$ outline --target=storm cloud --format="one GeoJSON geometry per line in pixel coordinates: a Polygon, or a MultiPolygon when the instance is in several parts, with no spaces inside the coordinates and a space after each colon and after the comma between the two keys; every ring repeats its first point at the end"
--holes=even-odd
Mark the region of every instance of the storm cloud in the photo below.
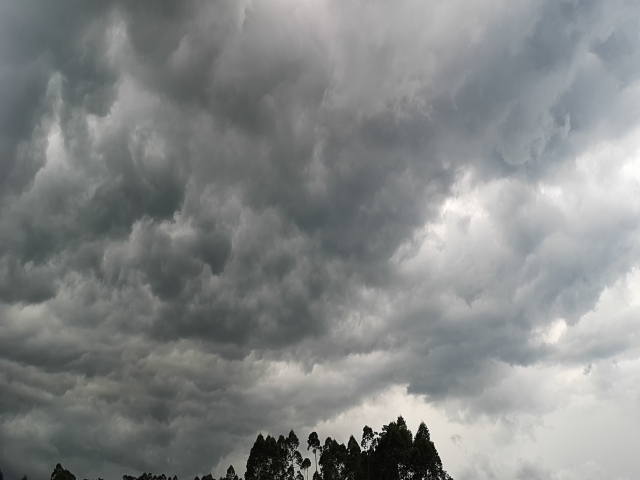
{"type": "MultiPolygon", "coordinates": [[[[184,477],[207,473],[261,431],[310,430],[397,388],[462,426],[485,422],[521,426],[526,419],[559,411],[581,394],[633,411],[621,398],[640,398],[638,314],[640,207],[640,41],[640,5],[621,0],[501,1],[222,0],[210,2],[0,1],[0,464],[6,477],[45,477],[58,461],[81,477],[106,477],[157,469],[184,477]]],[[[557,468],[514,456],[512,472],[479,454],[464,465],[448,465],[455,478],[570,479],[603,474],[598,461],[557,468]]]]}

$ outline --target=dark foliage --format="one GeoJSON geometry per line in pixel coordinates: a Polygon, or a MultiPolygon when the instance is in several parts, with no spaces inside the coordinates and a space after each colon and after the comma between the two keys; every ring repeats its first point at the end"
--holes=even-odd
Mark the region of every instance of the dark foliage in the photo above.
{"type": "Polygon", "coordinates": [[[58,463],[54,469],[51,475],[50,480],[76,480],[76,477],[70,471],[65,469],[58,463]]]}
{"type": "MultiPolygon", "coordinates": [[[[307,451],[313,452],[316,469],[313,475],[313,480],[452,480],[442,467],[442,463],[425,424],[421,423],[414,438],[403,418],[399,417],[396,421],[384,426],[381,433],[374,432],[370,427],[365,426],[360,446],[354,436],[350,437],[346,446],[329,437],[322,445],[316,431],[310,434],[307,441],[307,451]]],[[[298,438],[292,430],[287,437],[280,436],[276,442],[275,437],[258,435],[249,455],[245,476],[245,480],[304,480],[312,462],[300,455],[298,438]]]]}
{"type": "MultiPolygon", "coordinates": [[[[154,475],[150,473],[144,473],[137,477],[126,475],[123,476],[123,480],[177,480],[177,476],[174,475],[173,477],[164,474],[160,475],[154,475]]],[[[204,476],[203,479],[204,480],[204,476]]]]}
{"type": "MultiPolygon", "coordinates": [[[[312,480],[453,480],[443,468],[441,460],[431,439],[427,425],[421,423],[414,437],[401,416],[396,421],[383,426],[381,433],[375,432],[368,426],[364,427],[360,445],[352,435],[345,446],[329,436],[322,445],[316,431],[310,434],[307,441],[307,451],[313,452],[316,468],[312,480]]],[[[309,458],[303,458],[299,450],[300,441],[292,429],[286,438],[281,434],[277,439],[269,435],[265,438],[262,434],[258,435],[250,452],[246,467],[245,480],[308,480],[308,471],[312,464],[309,458]]],[[[155,475],[144,473],[138,477],[124,475],[122,480],[177,480],[177,476],[155,475]]],[[[76,480],[75,476],[58,464],[51,475],[51,480],[76,480]]],[[[229,466],[225,475],[218,480],[240,480],[233,466],[229,466]]],[[[193,480],[215,480],[211,474],[193,480]]]]}

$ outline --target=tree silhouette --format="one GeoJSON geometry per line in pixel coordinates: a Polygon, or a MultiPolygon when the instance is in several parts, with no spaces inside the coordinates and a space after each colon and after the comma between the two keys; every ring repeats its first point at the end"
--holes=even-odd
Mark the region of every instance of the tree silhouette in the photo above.
{"type": "MultiPolygon", "coordinates": [[[[174,475],[173,478],[164,474],[156,475],[149,473],[144,472],[137,478],[133,476],[127,475],[123,475],[123,480],[177,480],[177,476],[174,475]]],[[[209,475],[203,477],[203,480],[214,480],[210,473],[209,475]]],[[[102,480],[101,478],[97,480],[102,480]]]]}
{"type": "Polygon", "coordinates": [[[220,480],[239,480],[238,476],[235,471],[235,470],[232,465],[230,465],[227,470],[225,477],[221,477],[223,478],[220,480]]]}
{"type": "MultiPolygon", "coordinates": [[[[317,433],[313,432],[308,436],[307,451],[313,452],[316,466],[311,480],[452,480],[445,470],[426,425],[422,421],[414,438],[403,417],[399,416],[396,421],[383,426],[381,433],[374,432],[368,425],[364,427],[360,444],[351,435],[346,446],[329,437],[321,444],[317,433]]],[[[304,458],[298,449],[300,442],[294,431],[290,430],[289,435],[277,437],[258,435],[249,453],[244,480],[304,480],[308,480],[308,471],[311,466],[310,458],[304,458]]],[[[178,480],[176,476],[156,475],[144,473],[137,477],[123,474],[123,480],[178,480]]],[[[77,480],[72,473],[57,464],[51,475],[51,480],[77,480]]],[[[242,480],[231,464],[220,480],[242,480]]],[[[211,474],[193,480],[215,480],[211,474]]],[[[0,480],[4,479],[0,470],[0,480]]],[[[27,480],[26,474],[22,480],[27,480]]]]}
{"type": "Polygon", "coordinates": [[[403,418],[399,417],[397,421],[384,426],[374,448],[371,458],[371,465],[372,473],[377,471],[377,479],[382,480],[409,480],[411,468],[410,465],[412,446],[412,434],[408,429],[403,418]]]}
{"type": "Polygon", "coordinates": [[[76,477],[70,471],[63,468],[59,462],[54,469],[51,475],[50,480],[76,480],[76,477]]]}
{"type": "Polygon", "coordinates": [[[301,454],[298,450],[299,444],[299,440],[294,431],[292,429],[285,440],[285,453],[287,473],[287,480],[295,480],[295,466],[298,465],[299,466],[302,460],[301,454]]]}
{"type": "Polygon", "coordinates": [[[412,462],[414,471],[413,480],[428,480],[446,478],[446,473],[443,469],[441,460],[430,437],[429,430],[423,421],[419,427],[415,437],[412,462]]]}
{"type": "Polygon", "coordinates": [[[369,450],[374,442],[375,434],[372,429],[368,426],[364,426],[366,427],[363,427],[363,432],[362,436],[361,445],[362,448],[365,452],[369,450]]]}
{"type": "Polygon", "coordinates": [[[304,470],[306,475],[306,479],[308,480],[308,469],[310,468],[311,464],[310,460],[308,458],[304,458],[301,465],[300,466],[301,470],[304,470]]]}
{"type": "Polygon", "coordinates": [[[348,480],[363,480],[364,476],[362,465],[363,460],[360,447],[354,437],[351,434],[347,446],[347,461],[346,466],[347,473],[346,475],[348,480]]]}
{"type": "Polygon", "coordinates": [[[266,442],[262,434],[259,434],[250,452],[246,467],[245,480],[258,480],[263,478],[267,470],[267,463],[266,442]]]}
{"type": "MultiPolygon", "coordinates": [[[[318,473],[317,452],[321,452],[322,449],[318,435],[316,432],[311,432],[308,438],[308,442],[307,450],[311,449],[314,455],[315,464],[316,472],[314,473],[318,473]]],[[[313,479],[315,480],[315,474],[313,479]]]]}
{"type": "Polygon", "coordinates": [[[344,444],[340,444],[329,436],[325,441],[322,451],[319,462],[321,473],[323,480],[343,480],[346,476],[347,450],[344,444]]]}
{"type": "Polygon", "coordinates": [[[361,443],[362,451],[361,453],[362,457],[366,463],[366,467],[365,478],[368,480],[371,478],[371,458],[376,445],[378,440],[378,434],[372,430],[369,426],[363,427],[363,431],[361,443]]]}

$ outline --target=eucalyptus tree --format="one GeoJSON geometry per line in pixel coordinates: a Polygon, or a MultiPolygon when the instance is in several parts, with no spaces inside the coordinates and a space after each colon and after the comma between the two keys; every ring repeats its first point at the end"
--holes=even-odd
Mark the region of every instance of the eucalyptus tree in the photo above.
{"type": "MultiPolygon", "coordinates": [[[[322,452],[322,448],[317,432],[311,432],[308,438],[307,444],[308,442],[307,450],[311,449],[314,455],[315,465],[316,465],[316,469],[315,473],[318,474],[317,452],[322,452]]],[[[315,474],[313,479],[315,480],[315,474]]]]}
{"type": "Polygon", "coordinates": [[[308,480],[308,469],[310,468],[311,464],[310,459],[306,458],[304,458],[300,466],[300,469],[304,471],[306,476],[306,480],[308,480]]]}
{"type": "Polygon", "coordinates": [[[335,440],[328,436],[323,446],[319,461],[320,469],[323,480],[343,480],[346,478],[347,468],[347,450],[344,444],[340,444],[335,440]]]}
{"type": "Polygon", "coordinates": [[[364,476],[363,467],[363,461],[361,449],[353,435],[351,435],[347,444],[346,477],[349,480],[363,480],[364,476]]]}

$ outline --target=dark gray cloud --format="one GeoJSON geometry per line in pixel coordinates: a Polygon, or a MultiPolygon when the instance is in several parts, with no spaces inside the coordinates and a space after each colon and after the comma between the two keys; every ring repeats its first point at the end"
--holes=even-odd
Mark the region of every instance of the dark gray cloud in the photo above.
{"type": "MultiPolygon", "coordinates": [[[[639,209],[631,154],[639,104],[638,7],[624,1],[569,0],[506,6],[499,2],[194,2],[162,5],[150,2],[3,2],[0,7],[0,152],[0,463],[7,478],[24,474],[45,476],[58,461],[81,476],[107,476],[156,468],[183,476],[205,473],[259,430],[308,429],[397,384],[450,411],[458,419],[551,411],[559,400],[535,389],[543,380],[512,373],[555,365],[581,369],[639,351],[624,313],[617,327],[603,337],[589,322],[604,293],[620,284],[636,265],[639,209]]],[[[517,478],[556,478],[553,473],[522,463],[517,478]]]]}

